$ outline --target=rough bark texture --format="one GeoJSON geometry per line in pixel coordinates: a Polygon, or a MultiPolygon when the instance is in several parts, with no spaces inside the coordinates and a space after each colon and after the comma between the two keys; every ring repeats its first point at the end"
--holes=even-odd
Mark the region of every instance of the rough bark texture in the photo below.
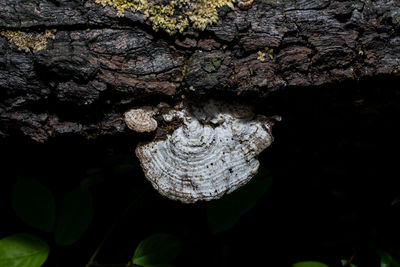
{"type": "Polygon", "coordinates": [[[167,101],[179,98],[186,92],[202,95],[221,91],[256,97],[266,97],[270,91],[281,90],[286,87],[300,87],[317,86],[381,75],[400,76],[400,2],[395,0],[354,0],[350,1],[312,0],[255,0],[251,8],[247,10],[221,8],[219,21],[202,32],[189,30],[172,37],[164,33],[153,31],[149,23],[139,13],[125,12],[125,17],[117,17],[114,9],[96,4],[93,0],[1,0],[0,5],[0,31],[17,31],[43,33],[47,30],[54,30],[54,39],[48,39],[47,48],[37,52],[21,50],[4,36],[0,35],[0,136],[18,135],[22,134],[42,143],[53,136],[75,134],[90,137],[128,131],[122,119],[123,112],[139,103],[151,104],[154,99],[167,101]],[[261,61],[260,53],[265,57],[261,61]]]}

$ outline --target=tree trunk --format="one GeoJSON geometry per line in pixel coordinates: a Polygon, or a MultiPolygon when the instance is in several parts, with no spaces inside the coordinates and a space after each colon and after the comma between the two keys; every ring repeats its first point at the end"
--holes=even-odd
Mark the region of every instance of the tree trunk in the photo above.
{"type": "Polygon", "coordinates": [[[104,135],[112,135],[128,131],[121,116],[127,109],[139,105],[152,105],[162,101],[172,103],[188,96],[228,95],[244,99],[250,97],[263,100],[273,92],[277,95],[286,88],[297,87],[301,90],[348,81],[356,81],[367,77],[400,76],[400,2],[396,0],[359,1],[305,0],[288,1],[282,0],[255,0],[249,10],[221,8],[219,21],[200,32],[189,27],[182,33],[171,36],[161,30],[156,32],[142,14],[127,9],[121,18],[112,7],[99,5],[92,0],[1,0],[0,8],[0,136],[25,135],[39,142],[45,142],[51,137],[69,134],[85,136],[89,138],[104,135]]]}

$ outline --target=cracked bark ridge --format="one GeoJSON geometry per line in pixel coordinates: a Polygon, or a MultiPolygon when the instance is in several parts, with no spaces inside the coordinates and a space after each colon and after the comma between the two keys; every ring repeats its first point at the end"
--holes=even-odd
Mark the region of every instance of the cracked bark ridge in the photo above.
{"type": "Polygon", "coordinates": [[[119,18],[111,7],[103,7],[91,1],[60,0],[2,0],[0,4],[0,31],[18,31],[30,33],[43,33],[47,30],[55,30],[54,40],[49,39],[46,49],[34,53],[22,51],[4,36],[0,36],[0,136],[22,134],[43,143],[50,137],[67,134],[81,135],[89,137],[114,134],[128,130],[122,119],[123,113],[137,102],[155,98],[167,99],[187,89],[203,95],[218,90],[230,91],[238,95],[249,94],[261,97],[272,91],[293,86],[316,86],[380,75],[398,76],[400,63],[400,4],[398,0],[357,1],[307,0],[285,1],[274,0],[254,1],[248,10],[234,9],[220,9],[220,21],[200,33],[189,29],[181,35],[170,37],[166,34],[154,32],[141,13],[125,12],[125,17],[119,18]],[[258,52],[272,51],[263,62],[258,59],[258,52]]]}

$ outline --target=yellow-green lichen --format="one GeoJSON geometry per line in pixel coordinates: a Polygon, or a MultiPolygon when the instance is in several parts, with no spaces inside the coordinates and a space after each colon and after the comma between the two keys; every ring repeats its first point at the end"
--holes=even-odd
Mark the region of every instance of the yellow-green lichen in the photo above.
{"type": "Polygon", "coordinates": [[[48,39],[54,39],[55,37],[51,31],[47,30],[45,33],[41,34],[30,33],[18,31],[1,31],[0,34],[1,35],[7,38],[8,42],[12,43],[18,47],[18,49],[27,52],[27,53],[31,51],[34,53],[47,48],[48,39]]]}
{"type": "Polygon", "coordinates": [[[117,16],[123,16],[125,10],[132,9],[133,11],[142,12],[145,16],[152,24],[154,31],[163,30],[169,34],[172,35],[178,32],[182,33],[189,25],[192,25],[195,30],[204,30],[209,25],[218,21],[218,8],[225,6],[227,6],[233,9],[235,0],[171,0],[167,1],[157,0],[95,0],[95,2],[104,6],[108,5],[114,7],[117,11],[117,16]]]}
{"type": "Polygon", "coordinates": [[[265,62],[266,58],[267,54],[265,52],[259,51],[257,53],[258,57],[257,58],[258,60],[263,62],[264,60],[265,62]]]}
{"type": "Polygon", "coordinates": [[[400,69],[399,65],[395,65],[391,66],[391,73],[394,74],[398,73],[399,69],[400,69]]]}
{"type": "Polygon", "coordinates": [[[274,50],[271,48],[266,47],[264,48],[270,59],[273,60],[274,58],[274,50]]]}
{"type": "Polygon", "coordinates": [[[258,55],[257,59],[262,62],[266,60],[267,56],[272,60],[274,59],[274,50],[271,48],[265,47],[265,52],[261,51],[258,51],[257,54],[258,55]]]}
{"type": "Polygon", "coordinates": [[[181,75],[182,73],[182,80],[186,77],[187,69],[187,63],[185,63],[182,68],[181,75]]]}

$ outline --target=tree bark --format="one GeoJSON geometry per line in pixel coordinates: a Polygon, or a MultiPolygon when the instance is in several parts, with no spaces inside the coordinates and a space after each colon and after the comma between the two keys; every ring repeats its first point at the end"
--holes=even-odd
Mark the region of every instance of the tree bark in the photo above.
{"type": "Polygon", "coordinates": [[[91,0],[2,0],[0,4],[0,72],[0,136],[25,135],[39,142],[46,142],[50,137],[70,134],[91,137],[117,134],[128,130],[122,119],[122,114],[128,109],[137,105],[152,105],[160,101],[173,102],[187,94],[198,96],[220,93],[246,97],[266,98],[273,91],[279,92],[288,87],[306,88],[384,75],[398,77],[400,72],[400,2],[396,0],[359,1],[307,0],[286,1],[282,0],[255,0],[249,10],[221,8],[219,21],[201,32],[189,28],[184,33],[171,36],[162,32],[155,32],[147,20],[138,12],[128,11],[120,18],[112,7],[104,7],[91,0]],[[21,48],[6,33],[18,31],[30,36],[51,32],[52,38],[45,39],[45,48],[40,50],[32,47],[21,48]]]}

